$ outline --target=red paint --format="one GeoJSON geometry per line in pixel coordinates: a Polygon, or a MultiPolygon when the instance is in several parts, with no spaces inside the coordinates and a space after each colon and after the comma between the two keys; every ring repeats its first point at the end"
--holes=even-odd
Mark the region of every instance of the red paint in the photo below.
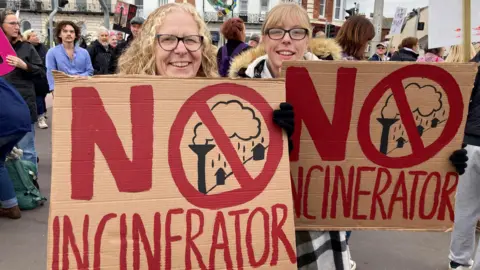
{"type": "Polygon", "coordinates": [[[236,211],[231,211],[227,214],[230,216],[234,216],[235,220],[235,235],[236,245],[235,243],[236,249],[237,270],[242,270],[243,268],[243,260],[242,239],[241,230],[240,215],[247,214],[248,214],[249,210],[248,209],[245,209],[236,211]]]}
{"type": "Polygon", "coordinates": [[[303,186],[303,167],[299,165],[298,170],[297,184],[296,186],[293,178],[291,173],[290,171],[291,179],[291,184],[293,200],[294,204],[295,212],[297,218],[300,218],[302,213],[301,212],[302,206],[303,192],[304,191],[303,186]]]}
{"type": "Polygon", "coordinates": [[[412,171],[414,172],[409,172],[409,174],[414,176],[414,178],[411,191],[412,193],[410,197],[410,206],[409,219],[412,220],[413,220],[415,214],[416,194],[418,183],[420,176],[426,176],[428,173],[425,171],[412,171]]]}
{"type": "Polygon", "coordinates": [[[198,237],[202,235],[204,227],[204,216],[201,210],[195,209],[187,209],[186,220],[187,225],[186,228],[186,235],[185,240],[186,244],[185,251],[185,269],[192,269],[191,256],[191,252],[193,252],[200,267],[200,269],[207,269],[205,263],[203,262],[202,255],[198,247],[194,242],[198,237]],[[194,214],[197,218],[199,225],[198,231],[192,235],[192,221],[194,214]]]}
{"type": "Polygon", "coordinates": [[[336,87],[335,105],[331,123],[322,105],[314,84],[306,68],[300,67],[289,67],[286,72],[286,90],[287,102],[291,103],[295,109],[295,117],[296,127],[292,139],[294,144],[294,148],[290,155],[290,161],[299,161],[300,143],[300,139],[303,122],[312,138],[318,153],[323,161],[341,161],[345,159],[346,151],[346,143],[349,131],[353,104],[355,83],[357,70],[356,68],[339,68],[337,72],[337,82],[336,87]]]}
{"type": "Polygon", "coordinates": [[[278,126],[274,125],[272,116],[273,110],[265,99],[253,89],[245,86],[228,83],[224,83],[206,87],[198,91],[188,99],[180,109],[176,118],[170,130],[169,145],[169,164],[173,179],[182,195],[192,204],[200,208],[213,209],[220,209],[240,205],[252,200],[262,193],[274,175],[282,157],[283,149],[283,139],[281,130],[278,126]],[[239,97],[254,106],[260,113],[268,130],[270,146],[268,150],[264,167],[262,171],[256,178],[252,178],[240,160],[230,140],[211,112],[206,102],[212,98],[225,94],[233,95],[239,97]],[[181,155],[181,142],[185,131],[185,127],[194,113],[198,114],[210,131],[218,146],[232,168],[235,176],[242,187],[237,189],[218,194],[208,195],[208,200],[189,181],[184,170],[181,155]]]}
{"type": "Polygon", "coordinates": [[[72,87],[72,116],[71,139],[72,145],[71,178],[72,191],[71,198],[75,200],[91,200],[93,195],[93,188],[95,160],[95,145],[98,146],[106,160],[120,192],[141,192],[150,190],[152,183],[153,135],[154,105],[153,90],[151,86],[136,86],[131,89],[130,99],[132,131],[132,160],[127,156],[114,124],[106,111],[101,98],[96,89],[92,87],[72,87]]]}
{"type": "Polygon", "coordinates": [[[396,183],[394,189],[390,202],[389,209],[388,219],[392,219],[392,217],[394,209],[394,205],[396,201],[398,201],[402,202],[402,217],[405,219],[409,218],[408,217],[408,212],[407,214],[408,208],[408,192],[406,186],[405,179],[405,175],[404,171],[401,171],[396,183]],[[401,190],[402,195],[399,198],[398,194],[401,190]]]}
{"type": "MultiPolygon", "coordinates": [[[[105,215],[98,224],[94,239],[94,263],[93,268],[96,270],[100,270],[101,268],[101,242],[104,230],[106,226],[106,224],[109,220],[117,217],[117,215],[113,213],[112,213],[105,215]]],[[[125,269],[121,264],[120,268],[125,269]]],[[[122,246],[121,248],[121,253],[122,251],[122,246]]],[[[125,262],[126,264],[126,260],[125,258],[125,262]]],[[[122,263],[121,259],[120,262],[122,263]]]]}
{"type": "Polygon", "coordinates": [[[148,239],[143,222],[140,215],[136,213],[133,215],[132,226],[133,250],[133,269],[141,269],[140,264],[140,237],[143,244],[143,248],[147,258],[148,269],[156,270],[160,270],[161,266],[161,256],[160,258],[161,250],[160,244],[161,238],[161,230],[160,213],[156,212],[154,216],[153,229],[153,252],[148,239]]]}
{"type": "Polygon", "coordinates": [[[59,268],[59,259],[60,233],[60,224],[59,217],[55,216],[52,227],[53,235],[53,239],[52,264],[52,270],[58,270],[59,268]]]}
{"type": "Polygon", "coordinates": [[[183,214],[185,210],[178,208],[174,209],[171,209],[167,212],[165,226],[165,238],[166,244],[165,253],[165,269],[167,270],[171,269],[172,265],[172,242],[174,242],[182,240],[182,236],[180,235],[172,235],[171,233],[172,221],[172,216],[175,215],[183,214]]]}
{"type": "MultiPolygon", "coordinates": [[[[233,265],[231,256],[229,248],[229,244],[225,220],[223,213],[219,211],[216,216],[212,236],[212,243],[210,249],[209,265],[209,269],[216,269],[215,265],[215,261],[217,250],[223,250],[224,260],[226,269],[233,269],[233,265]],[[219,243],[218,237],[221,234],[223,242],[219,243]]],[[[216,267],[219,268],[221,267],[216,267]]]]}
{"type": "Polygon", "coordinates": [[[127,232],[126,215],[122,214],[120,218],[120,269],[123,270],[127,270],[127,250],[128,246],[127,237],[127,232]]]}
{"type": "Polygon", "coordinates": [[[348,181],[347,185],[343,172],[342,167],[338,166],[335,166],[335,173],[334,184],[331,201],[331,205],[330,218],[336,218],[337,207],[337,203],[339,191],[339,184],[343,192],[341,192],[344,217],[348,218],[351,216],[352,200],[353,188],[355,173],[355,168],[352,166],[349,170],[348,181]]]}
{"type": "MultiPolygon", "coordinates": [[[[321,215],[322,219],[326,219],[327,217],[328,202],[330,187],[330,168],[331,167],[327,166],[324,176],[324,188],[322,206],[322,210],[321,215]]],[[[323,171],[323,169],[324,168],[320,167],[321,171],[323,171]]],[[[306,192],[308,195],[308,190],[306,192]]]]}
{"type": "Polygon", "coordinates": [[[371,209],[370,214],[370,220],[374,220],[376,216],[377,204],[378,204],[382,218],[385,220],[387,218],[387,214],[381,196],[387,191],[390,186],[392,182],[392,178],[391,174],[389,170],[385,168],[379,168],[377,172],[377,175],[373,192],[372,197],[371,209]],[[385,174],[387,178],[386,182],[382,189],[380,191],[380,183],[382,178],[382,174],[385,174]]]}
{"type": "Polygon", "coordinates": [[[420,197],[419,215],[421,219],[430,220],[434,217],[438,207],[439,203],[439,199],[441,183],[441,178],[440,173],[436,172],[433,172],[428,175],[423,185],[422,191],[420,197]],[[425,211],[425,203],[427,195],[427,191],[429,184],[430,180],[435,177],[436,178],[435,185],[435,189],[433,197],[433,205],[431,210],[430,213],[426,214],[425,211]]]}
{"type": "Polygon", "coordinates": [[[311,220],[315,220],[316,218],[316,216],[310,215],[308,212],[308,201],[309,187],[311,179],[311,176],[314,170],[318,170],[321,172],[323,172],[323,168],[320,166],[312,166],[307,173],[305,187],[303,194],[303,216],[307,219],[311,220]]]}
{"type": "Polygon", "coordinates": [[[359,197],[363,195],[365,196],[371,194],[371,191],[361,190],[360,191],[362,172],[376,171],[374,167],[362,166],[357,168],[357,172],[356,179],[354,196],[353,215],[353,219],[360,220],[365,220],[367,219],[367,215],[361,215],[358,213],[359,209],[359,197]]]}
{"type": "Polygon", "coordinates": [[[453,172],[448,172],[446,176],[446,180],[444,183],[441,194],[441,199],[438,212],[438,220],[445,220],[445,213],[448,208],[448,210],[450,221],[454,222],[454,208],[451,199],[452,195],[454,195],[456,191],[456,188],[458,183],[458,179],[459,177],[457,173],[453,172]],[[453,185],[451,186],[450,187],[451,178],[454,178],[453,185]]]}
{"type": "MultiPolygon", "coordinates": [[[[255,268],[264,265],[268,258],[270,245],[270,238],[269,229],[270,225],[269,220],[269,216],[265,209],[260,207],[258,207],[253,210],[248,219],[247,226],[246,234],[246,238],[247,252],[250,265],[255,268]],[[262,216],[264,233],[263,235],[265,240],[264,243],[263,251],[262,255],[258,261],[256,260],[255,255],[255,250],[253,246],[252,229],[253,221],[253,217],[254,219],[256,213],[260,213],[262,216]]],[[[257,231],[257,228],[254,229],[257,231]]]]}
{"type": "Polygon", "coordinates": [[[72,225],[69,217],[66,214],[63,218],[63,236],[62,265],[62,269],[66,270],[70,269],[69,262],[69,251],[68,246],[71,245],[73,254],[74,254],[77,263],[75,268],[80,269],[89,269],[89,251],[88,238],[89,220],[89,216],[85,215],[84,219],[83,228],[83,253],[80,252],[76,242],[75,236],[73,232],[72,225]],[[81,258],[83,254],[83,259],[81,258]]]}
{"type": "Polygon", "coordinates": [[[358,140],[364,154],[371,161],[381,166],[389,168],[408,168],[425,162],[434,156],[453,140],[462,122],[464,105],[462,99],[462,95],[459,86],[454,78],[445,70],[437,66],[412,64],[396,70],[386,77],[375,86],[365,100],[359,116],[357,134],[358,140]],[[448,118],[444,128],[441,134],[435,142],[425,147],[419,135],[403,88],[402,81],[411,78],[420,78],[418,77],[430,80],[437,83],[446,93],[450,110],[448,118]],[[386,156],[378,150],[371,138],[370,128],[371,116],[377,103],[381,100],[385,93],[390,88],[394,95],[400,115],[412,147],[412,153],[406,156],[398,157],[390,157],[386,156]]]}
{"type": "Polygon", "coordinates": [[[289,211],[286,205],[282,204],[276,204],[272,206],[272,229],[271,233],[272,241],[272,259],[270,263],[271,266],[276,266],[278,261],[279,253],[279,240],[281,241],[286,251],[291,263],[296,263],[296,254],[294,249],[292,245],[284,232],[283,227],[288,217],[288,213],[289,211]],[[282,212],[280,221],[278,221],[279,217],[278,216],[277,210],[281,210],[282,212]]]}

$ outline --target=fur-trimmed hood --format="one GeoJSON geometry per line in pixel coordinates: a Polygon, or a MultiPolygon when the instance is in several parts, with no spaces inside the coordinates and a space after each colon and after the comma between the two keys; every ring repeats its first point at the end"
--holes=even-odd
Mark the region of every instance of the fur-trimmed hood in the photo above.
{"type": "Polygon", "coordinates": [[[311,52],[321,59],[328,59],[330,55],[330,60],[342,60],[342,49],[340,45],[333,39],[319,38],[315,38],[310,41],[309,47],[311,52]]]}
{"type": "MultiPolygon", "coordinates": [[[[231,64],[229,72],[229,78],[235,78],[239,77],[239,72],[243,69],[247,76],[253,77],[254,69],[258,63],[268,58],[265,51],[263,45],[260,45],[255,48],[245,51],[241,54],[234,58],[231,64]]],[[[319,60],[313,53],[307,52],[304,57],[305,60],[319,60]]],[[[268,73],[266,77],[270,76],[268,73]]]]}

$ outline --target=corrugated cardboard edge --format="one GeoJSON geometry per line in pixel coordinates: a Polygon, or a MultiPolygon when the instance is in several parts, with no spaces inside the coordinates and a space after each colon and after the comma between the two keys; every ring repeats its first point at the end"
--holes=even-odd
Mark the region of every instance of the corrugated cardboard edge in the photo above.
{"type": "Polygon", "coordinates": [[[417,232],[443,232],[447,233],[452,231],[454,227],[448,228],[429,229],[413,228],[391,227],[357,227],[359,228],[353,227],[334,227],[330,226],[326,227],[310,226],[312,227],[306,226],[295,226],[295,231],[394,231],[417,232]]]}

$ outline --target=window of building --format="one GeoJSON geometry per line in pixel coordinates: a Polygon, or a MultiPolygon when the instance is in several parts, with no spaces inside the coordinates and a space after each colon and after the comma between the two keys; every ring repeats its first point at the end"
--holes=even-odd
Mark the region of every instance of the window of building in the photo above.
{"type": "Polygon", "coordinates": [[[87,1],[85,0],[76,0],[76,4],[78,12],[79,11],[83,11],[83,12],[87,11],[87,1]]]}
{"type": "Polygon", "coordinates": [[[319,3],[319,15],[322,17],[326,16],[325,15],[325,1],[327,0],[320,0],[319,3]]]}
{"type": "Polygon", "coordinates": [[[31,24],[29,21],[25,20],[24,19],[21,23],[21,32],[23,33],[25,31],[32,29],[31,24]]]}
{"type": "Polygon", "coordinates": [[[159,0],[159,6],[168,4],[170,2],[167,0],[159,0]]]}
{"type": "Polygon", "coordinates": [[[269,0],[262,0],[260,1],[261,5],[261,12],[264,13],[268,12],[269,0]]]}
{"type": "Polygon", "coordinates": [[[334,8],[335,6],[334,15],[334,19],[338,20],[342,19],[341,17],[343,13],[342,10],[342,1],[344,0],[335,0],[335,3],[334,8]]]}
{"type": "Polygon", "coordinates": [[[240,0],[239,5],[239,9],[240,13],[245,14],[249,13],[248,12],[248,0],[240,0]]]}

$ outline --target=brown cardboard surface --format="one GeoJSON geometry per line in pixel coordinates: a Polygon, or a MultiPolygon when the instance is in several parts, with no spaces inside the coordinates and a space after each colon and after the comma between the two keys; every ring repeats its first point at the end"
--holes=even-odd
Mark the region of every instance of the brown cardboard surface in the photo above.
{"type": "Polygon", "coordinates": [[[272,112],[285,98],[284,81],[235,81],[191,79],[168,79],[150,76],[81,78],[71,78],[55,73],[56,87],[53,112],[52,159],[52,185],[48,237],[48,269],[189,269],[266,268],[295,269],[295,242],[287,141],[272,120],[272,112]],[[204,189],[208,194],[198,192],[204,189]]]}
{"type": "Polygon", "coordinates": [[[448,231],[452,226],[455,189],[459,177],[448,160],[452,152],[460,148],[476,69],[474,64],[447,64],[435,65],[408,63],[337,62],[294,62],[285,64],[283,73],[286,79],[287,99],[295,108],[296,125],[293,137],[295,150],[290,154],[293,191],[296,230],[357,229],[418,230],[448,231]]]}

